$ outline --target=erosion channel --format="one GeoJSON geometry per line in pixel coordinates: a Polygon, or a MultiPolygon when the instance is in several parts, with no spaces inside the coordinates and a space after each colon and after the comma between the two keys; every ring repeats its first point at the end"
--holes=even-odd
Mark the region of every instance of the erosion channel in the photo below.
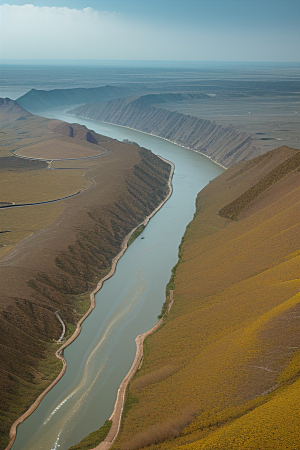
{"type": "MultiPolygon", "coordinates": [[[[96,308],[83,324],[81,335],[64,351],[68,369],[60,382],[49,392],[35,412],[23,423],[18,427],[17,437],[12,450],[50,450],[55,449],[66,450],[91,432],[99,428],[112,413],[119,385],[131,366],[135,355],[135,337],[149,329],[156,323],[165,299],[165,289],[170,277],[172,267],[177,263],[178,247],[186,227],[192,218],[195,210],[195,199],[198,192],[212,179],[219,175],[224,170],[204,156],[159,138],[122,127],[80,119],[75,120],[80,123],[86,125],[97,132],[120,140],[127,139],[149,149],[174,163],[173,194],[158,213],[153,217],[142,233],[128,249],[118,263],[116,271],[112,278],[105,282],[102,288],[96,295],[96,308]]],[[[50,117],[74,123],[74,118],[57,112],[50,117]]]]}

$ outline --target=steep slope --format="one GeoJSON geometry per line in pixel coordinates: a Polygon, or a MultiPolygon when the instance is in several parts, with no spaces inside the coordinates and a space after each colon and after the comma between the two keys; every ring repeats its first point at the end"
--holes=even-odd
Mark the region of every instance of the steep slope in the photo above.
{"type": "MultiPolygon", "coordinates": [[[[49,124],[49,129],[53,132],[65,136],[71,137],[77,139],[86,141],[94,144],[98,144],[99,138],[96,133],[92,130],[87,129],[84,125],[80,125],[75,123],[71,124],[55,120],[49,124]]],[[[111,139],[101,135],[101,142],[109,141],[111,139]]]]}
{"type": "Polygon", "coordinates": [[[32,89],[21,97],[17,99],[17,103],[31,112],[39,112],[48,109],[68,106],[82,104],[95,101],[99,102],[111,100],[115,98],[123,97],[129,94],[128,89],[108,85],[95,88],[84,88],[62,89],[56,89],[48,91],[42,90],[32,89]]]}
{"type": "Polygon", "coordinates": [[[70,129],[68,125],[30,115],[26,120],[14,121],[2,129],[3,139],[0,154],[0,164],[2,188],[1,192],[0,275],[0,349],[1,353],[0,384],[1,395],[0,406],[0,449],[6,448],[10,426],[33,402],[61,370],[61,362],[53,355],[60,345],[56,343],[62,332],[62,326],[56,315],[57,309],[67,327],[67,336],[71,335],[77,322],[89,308],[89,293],[108,270],[114,256],[118,254],[124,237],[154,209],[166,195],[170,166],[147,150],[106,138],[80,126],[72,125],[80,139],[64,135],[70,129]],[[82,148],[82,152],[95,148],[99,156],[91,159],[61,160],[52,165],[50,170],[45,162],[25,160],[11,155],[12,148],[25,146],[27,150],[33,142],[36,149],[48,142],[54,142],[60,149],[67,141],[69,150],[74,146],[82,148]],[[20,204],[50,200],[50,203],[19,207],[14,207],[13,203],[20,204]],[[98,144],[81,140],[88,132],[98,144]],[[70,198],[54,202],[53,199],[62,197],[67,193],[73,194],[70,198]],[[55,133],[48,131],[55,124],[55,133]]]}
{"type": "Polygon", "coordinates": [[[31,114],[16,102],[12,100],[9,98],[0,98],[0,120],[2,124],[7,121],[12,121],[20,119],[22,117],[26,117],[31,116],[31,114]]]}
{"type": "MultiPolygon", "coordinates": [[[[69,112],[77,117],[88,118],[94,120],[104,121],[132,128],[155,135],[200,152],[204,154],[223,166],[227,167],[239,161],[259,155],[262,151],[254,145],[250,135],[246,133],[235,130],[234,126],[223,127],[213,122],[195,117],[151,106],[151,95],[137,98],[130,98],[112,100],[106,104],[90,104],[78,107],[69,112]],[[146,100],[150,98],[150,104],[146,100]]],[[[162,96],[165,102],[168,97],[165,98],[162,96]]]]}
{"type": "Polygon", "coordinates": [[[172,449],[247,450],[265,449],[296,450],[299,445],[299,355],[300,338],[299,333],[300,203],[300,170],[299,151],[282,147],[253,160],[235,165],[211,182],[198,194],[196,215],[186,231],[179,253],[179,262],[175,269],[167,290],[174,290],[174,303],[163,327],[146,340],[144,363],[130,386],[126,416],[123,421],[121,434],[112,448],[121,449],[172,449]],[[237,209],[234,221],[219,213],[243,194],[250,200],[237,209]]]}
{"type": "Polygon", "coordinates": [[[165,103],[169,103],[195,100],[197,99],[210,98],[211,96],[207,94],[199,92],[191,93],[187,92],[179,93],[171,93],[165,92],[167,93],[155,94],[147,94],[140,97],[145,100],[148,104],[165,103]]]}

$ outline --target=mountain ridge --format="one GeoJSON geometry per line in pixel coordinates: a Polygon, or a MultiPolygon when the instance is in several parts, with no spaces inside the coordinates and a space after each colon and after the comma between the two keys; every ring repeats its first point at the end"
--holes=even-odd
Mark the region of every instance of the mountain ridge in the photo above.
{"type": "Polygon", "coordinates": [[[48,109],[81,104],[91,101],[106,101],[111,100],[117,97],[122,97],[128,95],[128,89],[120,87],[108,85],[92,88],[77,88],[45,90],[32,89],[28,92],[16,100],[18,104],[32,112],[39,112],[48,109]]]}

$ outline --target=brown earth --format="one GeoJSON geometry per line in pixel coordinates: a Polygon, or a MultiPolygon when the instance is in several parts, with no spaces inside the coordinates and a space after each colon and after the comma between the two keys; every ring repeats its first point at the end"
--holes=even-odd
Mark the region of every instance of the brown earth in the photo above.
{"type": "Polygon", "coordinates": [[[31,146],[27,146],[13,153],[17,156],[20,156],[28,158],[42,159],[47,160],[58,159],[85,158],[99,156],[104,153],[105,153],[105,149],[100,147],[93,144],[88,145],[85,143],[70,142],[70,140],[64,141],[61,137],[58,139],[53,139],[35,144],[31,146]]]}
{"type": "Polygon", "coordinates": [[[84,126],[79,124],[74,123],[70,124],[61,121],[53,120],[49,125],[49,129],[55,133],[66,136],[70,137],[74,137],[76,139],[83,140],[95,144],[99,142],[106,142],[112,139],[105,136],[97,134],[92,130],[86,129],[88,128],[84,126]]]}
{"type": "MultiPolygon", "coordinates": [[[[98,149],[104,147],[108,153],[93,160],[90,165],[84,164],[81,169],[65,170],[65,179],[75,191],[82,182],[82,175],[93,182],[93,187],[70,199],[55,203],[18,208],[1,209],[0,213],[8,233],[0,233],[0,248],[3,252],[0,262],[0,345],[1,353],[0,386],[1,448],[6,448],[10,425],[24,412],[59,373],[61,366],[53,356],[59,345],[55,343],[61,334],[61,325],[55,314],[57,310],[67,326],[68,337],[89,306],[88,293],[92,291],[101,277],[108,272],[113,258],[118,254],[125,236],[161,203],[168,189],[169,165],[146,150],[108,139],[95,134],[98,144],[86,143],[87,147],[93,145],[98,149]]],[[[21,122],[8,115],[5,124],[1,129],[4,144],[1,148],[0,158],[11,156],[10,151],[20,147],[59,138],[58,134],[49,132],[49,120],[32,115],[21,122]]],[[[55,177],[64,170],[50,170],[46,168],[34,167],[32,181],[35,194],[48,195],[39,189],[45,175],[49,176],[49,197],[66,187],[62,184],[58,188],[55,177]]],[[[11,170],[18,175],[21,187],[23,178],[28,176],[29,168],[16,168],[9,166],[11,170]]],[[[7,184],[5,197],[2,202],[10,202],[10,190],[7,184]]],[[[75,138],[62,136],[62,140],[69,139],[70,144],[75,138]]]]}
{"type": "Polygon", "coordinates": [[[14,101],[8,98],[0,98],[0,121],[2,122],[14,120],[17,120],[21,118],[25,118],[33,115],[30,113],[17,103],[14,101]]]}
{"type": "Polygon", "coordinates": [[[296,450],[299,446],[299,356],[300,338],[299,333],[300,203],[300,172],[296,162],[300,151],[282,147],[250,161],[235,165],[211,182],[198,194],[195,218],[187,228],[179,253],[179,263],[168,288],[174,290],[174,303],[163,327],[145,340],[143,365],[130,385],[129,390],[135,401],[122,423],[121,432],[112,449],[171,449],[240,450],[275,449],[296,450]],[[231,208],[236,217],[234,221],[221,216],[218,212],[260,183],[261,188],[243,207],[231,208]],[[192,407],[195,414],[186,414],[187,409],[192,407]]]}

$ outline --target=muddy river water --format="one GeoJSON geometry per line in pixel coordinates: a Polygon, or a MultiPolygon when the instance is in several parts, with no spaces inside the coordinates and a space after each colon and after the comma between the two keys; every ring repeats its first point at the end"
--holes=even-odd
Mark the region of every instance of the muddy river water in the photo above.
{"type": "Polygon", "coordinates": [[[44,399],[36,411],[23,423],[18,427],[17,437],[12,450],[67,450],[91,432],[99,428],[112,413],[119,385],[131,366],[135,355],[135,337],[151,328],[156,322],[165,298],[165,289],[170,277],[172,267],[177,263],[178,247],[187,225],[194,216],[196,194],[212,179],[221,173],[223,169],[205,157],[199,154],[159,138],[121,127],[79,119],[56,112],[46,115],[70,122],[78,122],[100,133],[120,140],[127,139],[134,141],[171,161],[176,165],[173,180],[173,194],[158,213],[152,218],[144,231],[125,253],[118,263],[115,275],[104,283],[103,287],[96,295],[96,307],[83,324],[82,331],[78,338],[64,351],[68,367],[65,375],[44,399]]]}

